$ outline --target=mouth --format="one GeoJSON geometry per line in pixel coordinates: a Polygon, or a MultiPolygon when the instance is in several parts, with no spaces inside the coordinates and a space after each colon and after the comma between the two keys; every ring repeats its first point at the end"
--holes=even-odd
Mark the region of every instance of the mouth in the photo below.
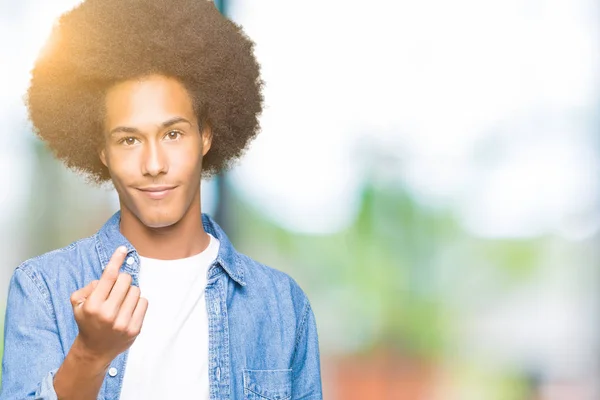
{"type": "Polygon", "coordinates": [[[163,199],[169,195],[177,186],[168,186],[165,185],[161,186],[152,186],[136,188],[138,190],[143,194],[149,198],[155,200],[159,200],[163,199]]]}

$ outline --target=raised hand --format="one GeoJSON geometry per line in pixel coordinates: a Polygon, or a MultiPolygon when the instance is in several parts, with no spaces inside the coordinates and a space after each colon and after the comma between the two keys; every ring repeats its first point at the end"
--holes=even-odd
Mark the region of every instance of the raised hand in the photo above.
{"type": "Polygon", "coordinates": [[[71,302],[77,324],[79,328],[79,334],[77,339],[84,350],[93,356],[109,362],[132,345],[141,330],[148,304],[147,300],[140,296],[139,288],[131,285],[132,277],[126,273],[118,273],[126,255],[126,247],[119,247],[112,256],[100,279],[89,284],[71,295],[71,302]]]}

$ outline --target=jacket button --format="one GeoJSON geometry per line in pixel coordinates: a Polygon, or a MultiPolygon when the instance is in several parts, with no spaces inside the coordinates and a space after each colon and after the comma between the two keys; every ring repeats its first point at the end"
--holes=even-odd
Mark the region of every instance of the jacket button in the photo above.
{"type": "Polygon", "coordinates": [[[126,261],[127,265],[131,266],[134,262],[134,261],[133,257],[128,257],[126,261]]]}
{"type": "Polygon", "coordinates": [[[108,372],[111,377],[115,377],[117,375],[118,371],[116,368],[112,367],[111,367],[108,372]]]}

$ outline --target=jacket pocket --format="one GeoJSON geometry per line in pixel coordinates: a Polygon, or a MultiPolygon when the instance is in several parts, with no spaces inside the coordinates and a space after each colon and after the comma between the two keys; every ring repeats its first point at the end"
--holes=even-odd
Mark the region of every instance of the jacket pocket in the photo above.
{"type": "Polygon", "coordinates": [[[274,370],[255,370],[243,369],[244,400],[283,400],[290,399],[292,395],[292,369],[274,370]]]}

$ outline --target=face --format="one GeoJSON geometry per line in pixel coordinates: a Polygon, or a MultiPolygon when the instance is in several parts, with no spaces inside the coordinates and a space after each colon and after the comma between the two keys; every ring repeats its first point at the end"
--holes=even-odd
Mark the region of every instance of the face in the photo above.
{"type": "Polygon", "coordinates": [[[122,214],[130,213],[148,227],[155,228],[170,226],[180,221],[192,206],[200,206],[200,187],[202,158],[209,150],[212,136],[209,127],[201,132],[193,109],[192,100],[184,86],[177,80],[158,75],[122,82],[109,89],[105,99],[105,143],[100,152],[100,159],[108,169],[120,199],[122,214]]]}

